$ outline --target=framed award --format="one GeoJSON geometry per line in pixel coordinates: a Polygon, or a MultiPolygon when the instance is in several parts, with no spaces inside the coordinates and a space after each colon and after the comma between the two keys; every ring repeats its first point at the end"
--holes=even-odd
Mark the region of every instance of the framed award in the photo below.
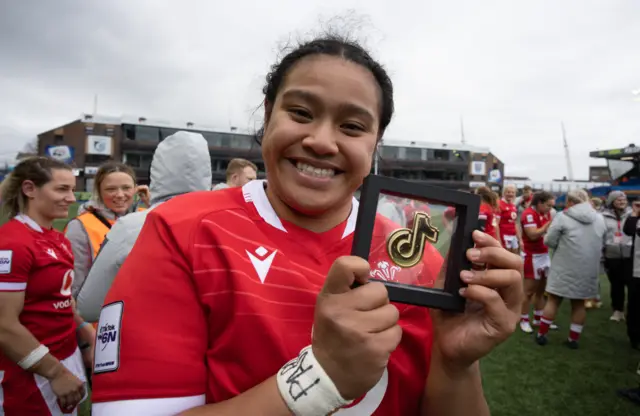
{"type": "Polygon", "coordinates": [[[477,229],[480,204],[479,196],[469,193],[371,174],[365,179],[362,189],[352,249],[352,254],[368,261],[370,265],[370,281],[380,281],[388,288],[390,301],[459,312],[464,311],[465,299],[459,295],[459,289],[464,285],[460,278],[460,272],[465,269],[472,269],[472,265],[466,256],[467,249],[473,247],[472,232],[477,229]]]}

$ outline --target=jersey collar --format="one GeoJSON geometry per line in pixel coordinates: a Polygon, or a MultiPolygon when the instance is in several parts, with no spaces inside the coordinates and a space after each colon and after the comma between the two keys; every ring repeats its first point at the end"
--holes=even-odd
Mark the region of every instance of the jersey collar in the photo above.
{"type": "MultiPolygon", "coordinates": [[[[265,190],[266,180],[253,180],[244,185],[242,189],[244,200],[253,204],[261,218],[267,223],[275,228],[287,233],[287,231],[267,198],[265,190]]],[[[354,197],[352,201],[352,207],[351,212],[347,220],[344,232],[341,238],[345,238],[354,232],[357,216],[359,204],[358,200],[354,197]]]]}
{"type": "Polygon", "coordinates": [[[35,231],[42,233],[44,232],[43,230],[34,220],[27,216],[23,214],[19,214],[15,216],[16,220],[24,224],[29,227],[35,231]]]}

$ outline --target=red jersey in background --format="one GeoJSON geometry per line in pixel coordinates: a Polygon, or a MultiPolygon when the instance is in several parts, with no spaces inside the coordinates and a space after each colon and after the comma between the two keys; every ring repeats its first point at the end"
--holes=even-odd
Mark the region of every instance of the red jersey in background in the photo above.
{"type": "Polygon", "coordinates": [[[550,214],[543,215],[539,214],[536,210],[530,207],[523,211],[521,218],[521,222],[523,229],[523,236],[522,236],[525,254],[541,254],[548,253],[548,249],[544,242],[544,237],[542,236],[535,240],[529,238],[524,230],[527,228],[531,228],[538,229],[551,220],[550,214]]]}
{"type": "Polygon", "coordinates": [[[487,204],[483,202],[480,206],[479,218],[481,225],[481,230],[497,239],[497,235],[496,230],[498,226],[498,219],[495,212],[494,208],[487,204]]]}
{"type": "MultiPolygon", "coordinates": [[[[44,229],[27,216],[20,215],[0,227],[0,292],[24,292],[23,308],[19,316],[19,321],[39,342],[47,347],[52,355],[81,380],[85,381],[84,369],[76,338],[76,328],[71,301],[74,261],[70,243],[63,234],[55,230],[44,229]]],[[[49,380],[39,375],[24,370],[0,351],[0,411],[2,415],[11,416],[36,415],[57,415],[62,414],[57,398],[52,389],[49,380]]]]}

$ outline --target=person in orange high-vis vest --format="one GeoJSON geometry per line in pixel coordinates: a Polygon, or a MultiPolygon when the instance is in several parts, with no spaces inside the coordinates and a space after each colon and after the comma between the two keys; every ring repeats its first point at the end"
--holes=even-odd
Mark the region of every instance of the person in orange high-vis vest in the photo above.
{"type": "Polygon", "coordinates": [[[132,211],[135,192],[139,193],[144,203],[148,204],[149,191],[147,186],[136,187],[135,180],[135,174],[129,166],[114,162],[109,162],[99,169],[94,181],[93,198],[81,207],[76,218],[70,221],[65,229],[65,234],[71,242],[75,258],[74,265],[75,276],[72,288],[72,294],[76,297],[105,239],[107,233],[118,218],[132,211]]]}
{"type": "MultiPolygon", "coordinates": [[[[119,217],[131,212],[135,194],[137,190],[135,182],[135,172],[128,166],[122,163],[110,162],[100,167],[94,180],[94,186],[92,199],[80,208],[77,217],[71,220],[65,228],[65,235],[71,243],[71,247],[74,255],[74,277],[71,289],[75,299],[111,227],[119,217]]],[[[93,352],[90,344],[84,344],[80,346],[85,364],[92,361],[93,352]]],[[[146,188],[146,194],[148,197],[148,188],[144,187],[142,191],[146,188]]]]}

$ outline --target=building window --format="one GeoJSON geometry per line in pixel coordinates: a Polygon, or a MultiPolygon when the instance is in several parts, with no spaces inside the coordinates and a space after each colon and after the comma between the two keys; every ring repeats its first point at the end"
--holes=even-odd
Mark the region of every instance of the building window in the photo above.
{"type": "Polygon", "coordinates": [[[156,127],[142,126],[139,125],[135,127],[135,141],[160,142],[160,129],[156,127]]]}
{"type": "Polygon", "coordinates": [[[445,176],[446,180],[453,181],[463,181],[463,174],[462,172],[450,171],[445,174],[445,176]]]}
{"type": "Polygon", "coordinates": [[[217,134],[220,136],[220,147],[226,148],[231,147],[232,138],[230,134],[220,133],[217,134]]]}
{"type": "Polygon", "coordinates": [[[209,146],[216,147],[221,147],[221,142],[220,137],[217,133],[205,132],[207,133],[203,133],[203,135],[209,146]]]}
{"type": "Polygon", "coordinates": [[[405,148],[405,159],[410,160],[422,160],[422,149],[420,148],[405,148]]]}
{"type": "Polygon", "coordinates": [[[230,140],[231,146],[229,147],[240,149],[251,149],[252,145],[252,140],[250,136],[242,135],[228,135],[232,137],[231,138],[230,140]]]}
{"type": "Polygon", "coordinates": [[[464,152],[457,151],[453,151],[453,161],[460,162],[466,162],[469,160],[468,157],[468,153],[464,152]]]}
{"type": "Polygon", "coordinates": [[[59,144],[64,143],[64,136],[62,135],[56,134],[54,137],[54,144],[59,144]]]}
{"type": "Polygon", "coordinates": [[[153,156],[150,154],[141,154],[140,157],[140,168],[143,169],[147,170],[150,168],[153,156]]]}
{"type": "Polygon", "coordinates": [[[163,140],[179,131],[178,129],[166,128],[162,128],[160,129],[161,135],[161,140],[163,140]]]}
{"type": "Polygon", "coordinates": [[[111,158],[111,157],[107,155],[100,155],[86,154],[85,157],[85,164],[88,165],[99,165],[112,159],[111,158]]]}
{"type": "Polygon", "coordinates": [[[396,147],[386,146],[382,146],[380,152],[380,156],[383,158],[393,159],[397,159],[398,157],[398,148],[396,147]]]}
{"type": "Polygon", "coordinates": [[[141,159],[139,154],[125,154],[126,162],[126,164],[130,166],[135,168],[139,168],[141,165],[141,159]]]}
{"type": "Polygon", "coordinates": [[[433,159],[435,160],[446,161],[450,160],[451,151],[447,150],[434,150],[433,153],[433,159]]]}
{"type": "Polygon", "coordinates": [[[135,140],[135,126],[129,125],[124,125],[123,128],[124,134],[124,138],[130,140],[135,140]]]}

